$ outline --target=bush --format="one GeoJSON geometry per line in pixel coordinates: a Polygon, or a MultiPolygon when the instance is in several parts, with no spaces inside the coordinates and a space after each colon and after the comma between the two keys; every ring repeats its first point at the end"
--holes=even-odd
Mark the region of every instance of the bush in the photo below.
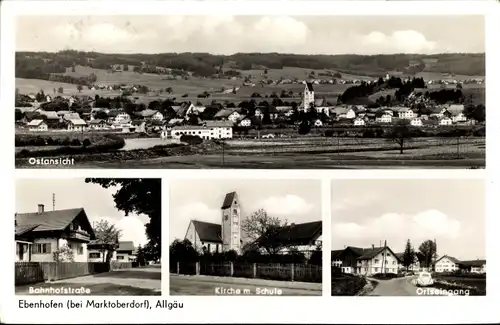
{"type": "Polygon", "coordinates": [[[75,138],[71,141],[71,145],[74,146],[80,146],[81,144],[80,140],[76,138],[75,138]]]}
{"type": "Polygon", "coordinates": [[[90,146],[91,144],[90,140],[88,139],[84,139],[82,143],[83,146],[86,147],[90,146]]]}
{"type": "Polygon", "coordinates": [[[200,137],[195,135],[183,135],[180,137],[180,141],[186,143],[190,145],[197,145],[202,143],[203,141],[204,140],[200,137]]]}
{"type": "Polygon", "coordinates": [[[372,276],[372,277],[376,279],[385,280],[397,278],[403,276],[401,275],[400,275],[392,273],[377,273],[372,276]]]}
{"type": "Polygon", "coordinates": [[[349,275],[343,275],[338,277],[332,275],[331,284],[331,292],[332,296],[354,296],[358,294],[364,287],[367,283],[366,278],[349,275]]]}

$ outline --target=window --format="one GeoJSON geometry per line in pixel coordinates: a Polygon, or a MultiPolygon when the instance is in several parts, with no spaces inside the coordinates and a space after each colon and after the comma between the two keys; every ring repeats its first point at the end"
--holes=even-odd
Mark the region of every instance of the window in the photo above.
{"type": "Polygon", "coordinates": [[[83,255],[84,247],[83,246],[79,246],[78,249],[78,255],[83,255]]]}
{"type": "Polygon", "coordinates": [[[385,260],[385,264],[388,264],[388,262],[389,261],[385,260]]]}
{"type": "Polygon", "coordinates": [[[210,253],[211,244],[209,244],[207,245],[207,249],[210,253]]]}
{"type": "Polygon", "coordinates": [[[237,209],[233,209],[233,214],[238,214],[238,210],[237,209]]]}
{"type": "Polygon", "coordinates": [[[51,244],[49,243],[45,243],[41,244],[34,244],[33,247],[33,254],[50,254],[51,252],[51,244]]]}
{"type": "Polygon", "coordinates": [[[228,215],[225,215],[224,217],[224,221],[225,219],[227,222],[228,219],[228,215]]]}
{"type": "Polygon", "coordinates": [[[92,252],[94,253],[89,253],[89,258],[93,259],[100,258],[101,256],[101,254],[100,253],[92,252]]]}
{"type": "Polygon", "coordinates": [[[117,260],[124,260],[124,256],[119,256],[121,255],[117,256],[117,260]]]}
{"type": "Polygon", "coordinates": [[[393,261],[392,265],[393,263],[393,265],[396,264],[396,261],[393,261]]]}
{"type": "Polygon", "coordinates": [[[378,268],[374,268],[374,271],[377,272],[378,272],[378,268]]]}
{"type": "Polygon", "coordinates": [[[379,262],[378,258],[377,260],[376,258],[374,261],[375,264],[379,262]]]}

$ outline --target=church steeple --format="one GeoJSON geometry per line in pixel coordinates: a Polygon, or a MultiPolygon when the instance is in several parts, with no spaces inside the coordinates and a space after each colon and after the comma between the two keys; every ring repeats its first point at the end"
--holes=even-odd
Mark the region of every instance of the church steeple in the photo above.
{"type": "Polygon", "coordinates": [[[224,201],[221,208],[222,222],[221,221],[222,229],[222,238],[223,246],[222,244],[223,251],[235,250],[237,253],[241,253],[241,213],[239,200],[236,192],[231,192],[226,194],[224,201]]]}

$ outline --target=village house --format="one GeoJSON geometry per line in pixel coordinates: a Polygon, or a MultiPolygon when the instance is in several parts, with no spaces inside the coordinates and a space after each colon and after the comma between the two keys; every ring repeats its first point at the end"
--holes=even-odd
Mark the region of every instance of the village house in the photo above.
{"type": "Polygon", "coordinates": [[[131,124],[131,128],[132,128],[134,132],[139,133],[146,133],[146,122],[142,120],[133,120],[131,124]]]}
{"type": "Polygon", "coordinates": [[[444,117],[439,120],[439,125],[442,126],[448,126],[452,125],[452,119],[447,117],[444,117]]]}
{"type": "Polygon", "coordinates": [[[103,130],[108,128],[108,125],[106,121],[99,119],[94,119],[90,121],[89,121],[88,125],[91,130],[103,130]]]}
{"type": "Polygon", "coordinates": [[[441,119],[446,116],[444,115],[449,115],[449,113],[446,108],[440,107],[436,107],[434,108],[433,108],[429,117],[434,117],[438,119],[441,119]]]}
{"type": "Polygon", "coordinates": [[[34,119],[27,124],[29,131],[37,132],[48,131],[48,127],[47,123],[43,120],[39,119],[34,119]]]}
{"type": "Polygon", "coordinates": [[[323,121],[322,123],[321,119],[316,119],[315,123],[314,121],[314,126],[317,127],[322,127],[323,125],[323,121]]]}
{"type": "Polygon", "coordinates": [[[188,125],[180,126],[176,126],[172,128],[171,133],[171,137],[175,139],[180,139],[182,135],[194,135],[198,136],[203,139],[207,140],[212,139],[229,139],[233,137],[232,129],[233,123],[229,121],[205,121],[204,124],[197,126],[188,125]]]}
{"type": "Polygon", "coordinates": [[[434,271],[438,273],[447,272],[453,272],[459,270],[460,261],[459,260],[455,258],[450,256],[445,255],[441,257],[434,263],[434,271]]]}
{"type": "Polygon", "coordinates": [[[419,272],[421,270],[420,266],[420,262],[417,256],[415,254],[413,263],[406,268],[403,264],[404,253],[396,253],[396,254],[400,261],[399,269],[402,270],[406,270],[415,272],[419,272]]]}
{"type": "Polygon", "coordinates": [[[410,125],[413,126],[414,126],[418,127],[423,126],[422,120],[419,118],[413,118],[412,120],[411,118],[410,125]]]}
{"type": "Polygon", "coordinates": [[[198,115],[201,113],[203,113],[206,108],[205,106],[201,105],[195,105],[191,103],[187,109],[185,114],[188,116],[193,114],[198,115]]]}
{"type": "Polygon", "coordinates": [[[63,246],[69,247],[73,252],[74,262],[87,262],[87,244],[96,237],[84,209],[82,208],[49,211],[45,211],[43,204],[38,204],[38,212],[26,213],[16,213],[15,218],[16,261],[47,262],[55,261],[54,256],[63,246]]]}
{"type": "Polygon", "coordinates": [[[71,119],[67,121],[67,129],[68,131],[81,132],[85,131],[87,128],[87,124],[84,120],[80,119],[71,119]]]}
{"type": "Polygon", "coordinates": [[[265,114],[269,114],[270,120],[273,121],[278,117],[278,113],[279,113],[275,107],[271,105],[269,106],[260,106],[256,108],[254,116],[262,120],[263,119],[265,114]]]}
{"type": "Polygon", "coordinates": [[[404,107],[397,110],[398,116],[401,119],[412,119],[415,117],[416,117],[414,112],[409,108],[405,107],[404,107]]]}
{"type": "Polygon", "coordinates": [[[141,117],[144,119],[151,120],[162,121],[164,118],[163,114],[157,110],[147,109],[144,110],[136,113],[136,116],[141,117]]]}
{"type": "Polygon", "coordinates": [[[119,244],[118,248],[116,250],[116,260],[119,262],[132,262],[136,260],[136,248],[134,247],[134,243],[131,241],[120,241],[119,244]]]}
{"type": "Polygon", "coordinates": [[[365,126],[366,124],[364,119],[360,118],[355,118],[353,122],[354,124],[354,126],[365,126]]]}
{"type": "Polygon", "coordinates": [[[227,118],[230,121],[234,123],[235,123],[241,118],[241,114],[236,110],[235,110],[229,114],[227,118]]]}
{"type": "Polygon", "coordinates": [[[460,266],[461,270],[473,273],[478,273],[482,274],[486,273],[486,260],[482,260],[478,259],[477,260],[473,260],[463,261],[460,262],[460,266]]]}
{"type": "Polygon", "coordinates": [[[340,269],[342,273],[346,273],[362,275],[371,275],[379,273],[390,273],[397,274],[398,272],[400,261],[396,254],[387,246],[383,247],[376,247],[372,244],[372,248],[361,248],[349,246],[341,250],[336,250],[332,251],[331,256],[332,265],[340,269]]]}
{"type": "Polygon", "coordinates": [[[380,123],[392,123],[392,115],[385,113],[382,114],[376,117],[375,122],[380,123]]]}
{"type": "Polygon", "coordinates": [[[316,99],[314,102],[314,106],[318,114],[324,114],[328,116],[330,116],[330,106],[324,97],[321,99],[316,99]]]}
{"type": "Polygon", "coordinates": [[[252,123],[251,124],[251,119],[247,117],[244,118],[240,120],[242,121],[239,122],[239,126],[246,127],[250,127],[252,123]]]}
{"type": "Polygon", "coordinates": [[[467,121],[467,118],[464,113],[464,105],[448,105],[450,106],[446,109],[450,114],[453,123],[463,123],[467,121]]]}
{"type": "Polygon", "coordinates": [[[136,249],[132,241],[120,241],[117,243],[103,243],[98,240],[94,240],[89,242],[87,246],[88,256],[88,262],[106,262],[107,252],[113,252],[109,260],[116,262],[132,262],[136,260],[136,249]]]}
{"type": "Polygon", "coordinates": [[[350,107],[341,106],[337,106],[332,109],[331,112],[337,119],[337,120],[342,119],[352,119],[356,118],[356,113],[354,109],[350,107]]]}

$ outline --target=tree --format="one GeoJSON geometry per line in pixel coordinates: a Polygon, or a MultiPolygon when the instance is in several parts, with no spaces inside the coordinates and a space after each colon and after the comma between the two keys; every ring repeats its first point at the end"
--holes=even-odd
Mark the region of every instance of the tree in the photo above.
{"type": "Polygon", "coordinates": [[[24,116],[24,114],[20,111],[22,110],[16,109],[15,112],[15,121],[17,121],[21,120],[24,116]]]}
{"type": "Polygon", "coordinates": [[[309,120],[303,119],[299,126],[298,133],[301,135],[307,135],[311,130],[311,124],[309,120]]]}
{"type": "Polygon", "coordinates": [[[148,216],[150,220],[145,226],[146,234],[149,240],[148,245],[150,245],[151,253],[154,260],[159,260],[161,256],[161,179],[147,178],[128,179],[124,178],[87,178],[84,182],[98,184],[104,188],[118,187],[117,192],[113,196],[114,202],[117,209],[124,212],[127,217],[130,213],[139,214],[143,214],[148,216]]]}
{"type": "Polygon", "coordinates": [[[61,94],[65,91],[64,90],[63,87],[59,87],[58,89],[58,93],[61,94]]]}
{"type": "Polygon", "coordinates": [[[72,262],[74,261],[74,257],[73,250],[66,244],[65,244],[57,249],[53,254],[53,258],[55,262],[72,262]]]}
{"type": "Polygon", "coordinates": [[[196,262],[199,258],[199,254],[188,239],[181,240],[175,239],[171,244],[169,248],[169,253],[170,263],[183,262],[196,262]]]}
{"type": "Polygon", "coordinates": [[[322,246],[320,241],[316,246],[316,249],[314,250],[309,258],[308,263],[313,265],[317,265],[321,266],[322,264],[322,246]]]}
{"type": "Polygon", "coordinates": [[[143,247],[139,244],[139,245],[137,249],[137,260],[138,266],[144,266],[146,264],[145,253],[143,247]]]}
{"type": "Polygon", "coordinates": [[[102,219],[93,223],[92,227],[96,236],[96,243],[101,244],[101,251],[103,258],[103,262],[110,263],[113,253],[118,247],[120,238],[122,234],[121,230],[114,225],[108,222],[107,220],[102,219]]]}
{"type": "Polygon", "coordinates": [[[419,250],[422,260],[423,264],[427,267],[431,267],[433,263],[433,262],[437,257],[437,249],[436,244],[434,241],[430,240],[426,240],[419,246],[419,250]]]}
{"type": "Polygon", "coordinates": [[[82,85],[78,85],[77,88],[78,92],[81,92],[83,88],[82,85]]]}
{"type": "Polygon", "coordinates": [[[123,67],[123,71],[129,71],[129,65],[127,64],[126,63],[123,67]]]}
{"type": "Polygon", "coordinates": [[[171,94],[173,91],[172,87],[168,87],[164,90],[169,94],[171,94]]]}
{"type": "Polygon", "coordinates": [[[405,250],[402,258],[403,266],[407,268],[406,269],[408,272],[408,268],[414,263],[416,255],[414,250],[411,244],[410,239],[408,239],[406,245],[405,250]]]}
{"type": "Polygon", "coordinates": [[[44,102],[46,99],[46,97],[43,90],[40,90],[40,92],[36,94],[36,101],[40,102],[44,102]]]}
{"type": "Polygon", "coordinates": [[[257,247],[265,249],[269,255],[274,255],[286,247],[286,244],[276,238],[276,234],[280,231],[282,227],[286,226],[287,222],[283,221],[276,217],[269,216],[265,210],[259,209],[247,218],[242,221],[241,225],[241,229],[253,242],[257,247]]]}
{"type": "Polygon", "coordinates": [[[400,155],[404,153],[404,147],[406,143],[413,141],[414,133],[406,121],[400,123],[396,125],[388,132],[387,137],[387,141],[395,143],[399,146],[400,151],[400,155]]]}

